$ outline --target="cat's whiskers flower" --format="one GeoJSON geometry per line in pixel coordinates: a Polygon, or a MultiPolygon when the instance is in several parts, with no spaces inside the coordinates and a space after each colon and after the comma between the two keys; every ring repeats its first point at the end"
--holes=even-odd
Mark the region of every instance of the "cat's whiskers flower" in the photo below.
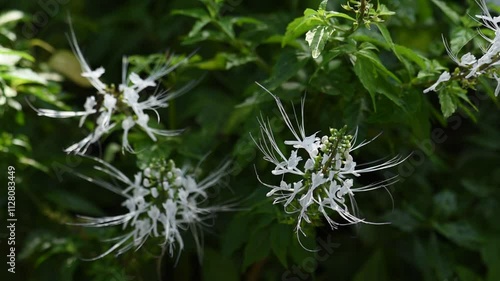
{"type": "MultiPolygon", "coordinates": [[[[354,135],[348,135],[346,126],[339,130],[330,128],[330,134],[318,137],[319,132],[307,136],[305,132],[304,109],[304,99],[301,103],[301,120],[296,122],[296,128],[292,123],[279,99],[260,85],[265,90],[274,97],[282,118],[296,140],[284,141],[284,144],[293,148],[289,157],[282,151],[276,141],[269,122],[265,122],[263,118],[259,118],[261,137],[258,141],[253,140],[264,155],[264,159],[276,166],[270,173],[281,176],[280,185],[275,185],[264,183],[257,174],[257,178],[262,184],[271,189],[266,195],[274,198],[273,204],[282,204],[286,213],[296,218],[295,230],[297,234],[307,235],[303,229],[306,225],[311,224],[315,225],[321,222],[322,216],[333,229],[341,225],[363,223],[376,224],[359,217],[358,210],[354,196],[358,193],[383,188],[395,182],[395,178],[388,179],[360,187],[356,187],[354,179],[364,174],[392,168],[407,159],[397,156],[385,161],[379,161],[358,165],[350,153],[370,143],[371,141],[363,141],[356,145],[357,129],[354,135]],[[336,213],[346,223],[338,222],[333,218],[336,213]],[[291,176],[293,180],[287,177],[291,176]]],[[[295,114],[295,120],[299,119],[295,114]]]]}
{"type": "Polygon", "coordinates": [[[197,181],[193,175],[176,167],[174,161],[157,161],[134,175],[134,179],[129,178],[113,166],[99,159],[92,158],[99,163],[95,168],[123,184],[124,187],[98,180],[76,173],[80,177],[114,192],[122,196],[124,200],[121,205],[127,210],[124,214],[113,216],[96,218],[90,217],[80,217],[84,222],[74,224],[89,227],[100,227],[121,226],[127,234],[108,240],[117,242],[102,254],[89,260],[99,259],[114,252],[117,256],[133,248],[139,249],[148,239],[157,239],[163,247],[167,248],[171,257],[176,251],[180,255],[184,247],[183,231],[192,229],[200,257],[202,255],[200,226],[206,226],[205,221],[213,217],[216,212],[231,210],[226,206],[203,206],[207,198],[206,190],[218,184],[227,173],[229,163],[225,164],[201,181],[197,181]]]}
{"type": "Polygon", "coordinates": [[[129,131],[137,124],[153,141],[157,141],[157,136],[177,136],[184,130],[167,130],[155,128],[150,126],[148,111],[154,112],[158,123],[160,123],[160,116],[157,110],[168,107],[168,102],[194,87],[195,82],[189,83],[179,90],[170,92],[164,91],[158,92],[158,80],[171,72],[181,64],[170,65],[170,58],[164,66],[155,68],[145,79],[135,72],[128,73],[128,60],[124,57],[122,63],[122,82],[117,86],[105,84],[101,79],[106,70],[102,66],[94,70],[89,65],[85,59],[72,28],[69,37],[71,48],[80,63],[82,74],[96,90],[97,94],[86,99],[84,106],[85,111],[59,111],[47,109],[37,109],[32,106],[39,116],[43,116],[55,118],[63,118],[80,117],[79,125],[81,128],[89,116],[95,116],[95,126],[88,136],[64,150],[68,153],[84,154],[90,145],[98,141],[104,136],[110,133],[117,123],[122,125],[123,132],[122,139],[122,151],[135,152],[128,140],[129,131]],[[144,97],[143,91],[152,87],[157,87],[154,94],[144,97]]]}

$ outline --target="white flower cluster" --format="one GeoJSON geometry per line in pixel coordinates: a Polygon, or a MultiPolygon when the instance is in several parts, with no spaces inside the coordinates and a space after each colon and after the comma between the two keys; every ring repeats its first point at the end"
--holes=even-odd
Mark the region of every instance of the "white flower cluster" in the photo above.
{"type": "Polygon", "coordinates": [[[121,215],[101,218],[81,217],[86,221],[77,225],[96,227],[103,227],[121,225],[123,229],[130,230],[125,235],[117,237],[111,240],[118,241],[112,247],[102,254],[92,259],[93,260],[101,258],[115,251],[117,256],[133,248],[139,249],[150,237],[163,240],[161,244],[164,249],[168,248],[171,257],[177,248],[179,254],[185,248],[181,232],[187,229],[191,230],[201,258],[201,252],[203,241],[199,227],[204,225],[204,221],[212,217],[215,212],[229,209],[223,206],[205,207],[200,206],[207,198],[207,189],[217,184],[226,173],[227,164],[197,183],[194,175],[176,167],[174,161],[158,161],[136,174],[133,180],[130,179],[121,172],[109,164],[99,159],[94,159],[103,165],[94,167],[127,186],[124,188],[99,180],[89,178],[79,174],[78,175],[124,197],[123,206],[127,209],[126,213],[121,215]]]}
{"type": "Polygon", "coordinates": [[[134,152],[128,141],[129,130],[136,125],[146,132],[152,140],[156,141],[156,135],[165,136],[178,135],[183,130],[162,130],[148,126],[150,117],[147,112],[152,111],[156,114],[159,124],[160,120],[157,109],[168,107],[168,101],[180,95],[192,87],[192,82],[176,92],[162,92],[151,95],[146,98],[141,98],[141,92],[148,88],[157,86],[157,80],[174,70],[179,64],[169,66],[170,60],[164,66],[157,69],[144,79],[134,72],[127,75],[128,62],[127,58],[123,57],[122,80],[117,89],[114,85],[107,85],[99,79],[106,70],[102,67],[92,70],[86,61],[77,43],[76,38],[72,30],[70,41],[72,49],[81,65],[82,71],[81,75],[86,78],[97,91],[97,95],[88,97],[84,105],[84,111],[58,111],[47,109],[35,109],[39,115],[55,118],[81,117],[79,125],[81,127],[88,116],[96,114],[95,128],[87,137],[65,149],[66,153],[85,153],[90,145],[100,140],[102,136],[109,133],[120,121],[123,130],[122,145],[122,150],[134,152]]]}
{"type": "Polygon", "coordinates": [[[273,185],[261,183],[272,189],[267,193],[267,197],[274,197],[274,204],[282,204],[286,213],[296,216],[296,232],[306,235],[302,229],[305,224],[315,224],[320,223],[323,217],[333,229],[344,224],[353,224],[367,221],[357,216],[357,209],[356,202],[354,197],[355,193],[363,192],[385,187],[394,182],[394,178],[364,186],[356,187],[353,179],[363,174],[393,167],[405,160],[399,157],[395,157],[385,162],[371,163],[359,165],[355,162],[351,154],[355,150],[369,143],[365,141],[355,145],[356,135],[348,135],[346,126],[339,130],[330,128],[330,135],[316,137],[317,133],[307,136],[305,135],[303,114],[304,108],[304,102],[302,102],[302,117],[297,129],[287,115],[285,110],[279,99],[273,95],[285,123],[294,136],[294,140],[286,140],[283,144],[294,147],[288,157],[281,150],[275,139],[270,123],[259,119],[261,130],[261,138],[257,145],[264,155],[264,159],[275,165],[272,174],[282,177],[280,185],[273,185]],[[339,223],[332,217],[336,213],[348,223],[339,223]]]}
{"type": "MultiPolygon", "coordinates": [[[[496,97],[500,92],[500,79],[492,67],[500,65],[500,17],[493,17],[489,11],[486,2],[484,0],[476,1],[484,14],[475,16],[481,20],[484,27],[494,32],[494,36],[491,38],[479,31],[479,34],[489,43],[488,47],[483,49],[483,55],[477,59],[474,55],[469,52],[464,55],[459,59],[452,51],[446,40],[443,39],[446,50],[450,57],[460,68],[459,76],[466,79],[475,78],[486,73],[491,77],[492,76],[496,80],[497,84],[495,95],[496,97]]],[[[448,81],[452,77],[448,71],[444,71],[433,85],[424,90],[424,94],[430,91],[436,91],[437,86],[441,83],[448,81]]]]}

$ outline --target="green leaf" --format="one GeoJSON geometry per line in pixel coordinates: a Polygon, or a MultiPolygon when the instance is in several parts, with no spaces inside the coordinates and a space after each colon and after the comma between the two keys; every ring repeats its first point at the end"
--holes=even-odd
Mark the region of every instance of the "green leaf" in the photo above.
{"type": "Polygon", "coordinates": [[[448,217],[452,215],[457,212],[458,208],[456,194],[451,191],[447,190],[444,190],[434,196],[433,200],[435,212],[439,215],[446,217],[448,217]]]}
{"type": "Polygon", "coordinates": [[[443,1],[439,0],[431,0],[434,4],[442,10],[442,11],[454,24],[459,25],[460,23],[460,16],[443,1]]]}
{"type": "Polygon", "coordinates": [[[16,69],[9,72],[4,75],[5,78],[12,80],[12,83],[13,87],[29,83],[33,83],[45,85],[47,84],[47,80],[32,70],[30,69],[24,68],[22,69],[16,69]]]}
{"type": "Polygon", "coordinates": [[[402,56],[403,56],[417,64],[421,69],[425,69],[426,67],[426,63],[427,59],[424,57],[420,55],[413,50],[404,46],[396,44],[395,43],[394,50],[395,52],[402,56]]]}
{"type": "Polygon", "coordinates": [[[303,68],[307,61],[307,59],[299,59],[296,53],[291,51],[287,51],[280,54],[278,60],[273,67],[272,74],[268,80],[263,84],[268,90],[272,91],[281,85],[295,75],[296,75],[299,70],[303,68]]]}
{"type": "Polygon", "coordinates": [[[478,232],[472,225],[464,221],[455,222],[442,224],[435,223],[433,224],[437,231],[458,245],[465,248],[472,250],[478,250],[483,244],[483,240],[478,232]]]}
{"type": "Polygon", "coordinates": [[[238,271],[236,270],[237,266],[234,261],[234,260],[229,258],[210,248],[206,248],[204,251],[203,272],[203,280],[208,281],[235,281],[240,280],[238,271]]]}
{"type": "Polygon", "coordinates": [[[232,22],[232,23],[238,26],[243,26],[241,25],[248,24],[258,26],[266,26],[266,23],[262,21],[255,18],[249,17],[232,17],[230,18],[232,22]]]}
{"type": "Polygon", "coordinates": [[[333,33],[334,31],[331,27],[327,26],[319,26],[310,30],[306,33],[306,37],[305,39],[308,43],[311,49],[313,59],[314,58],[318,58],[321,54],[326,44],[333,33]]]}
{"type": "Polygon", "coordinates": [[[224,33],[225,34],[231,39],[235,39],[235,36],[233,27],[233,23],[232,18],[228,17],[227,18],[223,18],[222,20],[216,22],[224,33]]]}
{"type": "Polygon", "coordinates": [[[223,42],[227,42],[227,36],[222,32],[218,30],[216,30],[206,29],[202,31],[197,33],[190,37],[185,37],[182,43],[184,45],[188,45],[197,44],[200,42],[208,41],[223,42]]]}
{"type": "Polygon", "coordinates": [[[441,110],[445,118],[447,118],[451,116],[456,110],[457,109],[457,105],[455,101],[449,92],[450,91],[444,90],[439,92],[438,96],[441,107],[441,110]]]}
{"type": "Polygon", "coordinates": [[[376,281],[384,281],[389,280],[387,270],[385,258],[383,254],[382,250],[376,250],[374,254],[368,259],[362,267],[356,274],[353,281],[363,281],[367,280],[376,281]]]}
{"type": "Polygon", "coordinates": [[[358,51],[358,58],[361,56],[365,57],[370,60],[377,69],[385,77],[391,77],[396,83],[401,84],[402,83],[398,77],[384,66],[377,55],[373,52],[369,50],[365,49],[358,51]]]}
{"type": "Polygon", "coordinates": [[[293,236],[293,227],[290,225],[278,224],[273,226],[271,230],[270,239],[271,243],[271,247],[274,253],[278,258],[281,263],[284,267],[288,267],[287,256],[287,250],[291,243],[293,236]]]}
{"type": "Polygon", "coordinates": [[[384,77],[395,77],[394,82],[400,82],[398,78],[391,72],[385,68],[379,60],[379,59],[365,51],[356,53],[356,58],[354,66],[354,71],[364,87],[370,94],[375,110],[376,110],[375,98],[377,93],[383,94],[385,96],[394,103],[400,107],[403,107],[402,101],[398,96],[398,89],[392,86],[390,82],[384,77]]]}
{"type": "Polygon", "coordinates": [[[391,223],[391,225],[396,227],[405,232],[411,232],[415,230],[419,224],[417,220],[407,212],[405,212],[401,210],[396,209],[384,216],[387,221],[391,223]]]}
{"type": "Polygon", "coordinates": [[[456,56],[462,48],[471,40],[475,37],[477,36],[477,31],[469,28],[457,27],[451,32],[450,48],[452,53],[456,56]]]}
{"type": "Polygon", "coordinates": [[[23,156],[20,156],[19,159],[19,163],[33,167],[48,174],[49,172],[49,168],[46,166],[35,160],[34,159],[23,156]]]}
{"type": "Polygon", "coordinates": [[[383,37],[391,49],[398,59],[398,60],[402,62],[409,73],[409,75],[413,75],[415,71],[414,71],[412,66],[403,58],[403,53],[409,54],[409,55],[413,56],[412,59],[415,62],[421,67],[425,67],[420,57],[411,50],[402,46],[396,46],[393,41],[391,36],[386,26],[382,24],[378,23],[376,23],[376,25],[381,33],[383,37]]]}
{"type": "Polygon", "coordinates": [[[319,10],[326,10],[327,5],[328,1],[329,0],[324,0],[320,3],[318,11],[319,10]]]}
{"type": "Polygon", "coordinates": [[[304,16],[294,19],[287,27],[286,32],[283,38],[282,43],[282,47],[283,47],[292,41],[316,26],[326,24],[322,20],[316,17],[317,11],[310,9],[305,9],[304,16]]]}
{"type": "Polygon", "coordinates": [[[297,235],[294,229],[292,233],[293,237],[292,242],[290,246],[287,251],[291,257],[294,264],[298,265],[302,265],[305,260],[310,258],[314,258],[315,251],[314,253],[305,249],[318,249],[318,244],[316,240],[316,234],[313,228],[310,234],[309,232],[306,237],[301,234],[297,235]],[[298,242],[300,238],[300,243],[298,242]]]}
{"type": "Polygon", "coordinates": [[[198,8],[199,9],[180,10],[173,10],[171,13],[171,15],[181,15],[199,19],[210,19],[210,17],[208,13],[204,9],[198,8]]]}
{"type": "Polygon", "coordinates": [[[222,253],[227,256],[231,255],[243,245],[247,241],[250,234],[250,229],[249,220],[248,216],[237,215],[233,217],[233,218],[229,224],[223,236],[222,253]]]}
{"type": "Polygon", "coordinates": [[[481,250],[481,256],[488,269],[487,277],[486,281],[493,281],[500,280],[500,267],[498,266],[500,263],[500,240],[497,236],[489,239],[484,245],[484,246],[481,250]]]}
{"type": "Polygon", "coordinates": [[[346,19],[353,21],[355,21],[357,20],[353,18],[346,14],[338,12],[332,11],[325,11],[326,19],[329,19],[333,17],[338,17],[346,19]]]}
{"type": "Polygon", "coordinates": [[[455,268],[455,272],[456,272],[458,276],[460,281],[482,281],[485,279],[483,279],[476,273],[467,267],[465,266],[458,266],[455,268]]]}
{"type": "Polygon", "coordinates": [[[205,18],[197,21],[196,22],[193,26],[190,32],[188,33],[187,38],[192,38],[198,35],[199,35],[200,31],[209,23],[211,22],[211,19],[209,18],[205,18]]]}
{"type": "Polygon", "coordinates": [[[16,51],[11,49],[0,47],[0,65],[7,65],[12,66],[16,64],[21,58],[23,58],[29,61],[33,62],[35,61],[34,57],[33,57],[27,53],[20,51],[16,51]]]}
{"type": "Polygon", "coordinates": [[[246,270],[248,266],[263,259],[268,256],[271,249],[270,246],[270,236],[268,230],[265,228],[261,228],[253,233],[250,238],[246,246],[244,251],[242,271],[246,270]]]}
{"type": "Polygon", "coordinates": [[[383,37],[389,45],[392,50],[394,50],[394,43],[390,34],[386,26],[382,24],[378,23],[375,24],[381,33],[383,37]]]}

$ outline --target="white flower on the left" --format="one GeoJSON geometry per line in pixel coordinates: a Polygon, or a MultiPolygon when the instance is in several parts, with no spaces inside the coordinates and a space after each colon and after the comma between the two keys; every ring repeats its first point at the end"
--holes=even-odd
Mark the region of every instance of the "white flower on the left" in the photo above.
{"type": "Polygon", "coordinates": [[[35,109],[39,116],[58,118],[80,117],[80,128],[89,115],[96,115],[94,130],[87,136],[80,141],[66,148],[64,152],[82,154],[86,152],[90,145],[96,142],[103,136],[109,133],[119,123],[123,130],[122,149],[133,153],[133,149],[128,140],[128,132],[134,127],[140,127],[153,141],[157,140],[156,136],[172,136],[180,134],[183,130],[164,130],[150,127],[148,111],[153,111],[156,115],[159,124],[160,120],[157,109],[167,107],[169,101],[190,89],[194,83],[190,83],[177,91],[169,92],[158,92],[146,98],[140,95],[145,88],[157,87],[157,80],[173,71],[179,64],[170,65],[170,59],[164,66],[157,69],[144,79],[134,72],[128,74],[128,61],[126,57],[123,58],[122,73],[122,81],[116,88],[114,84],[108,85],[101,81],[101,77],[105,72],[103,66],[93,70],[85,59],[79,47],[73,30],[71,30],[70,39],[71,47],[81,66],[82,71],[81,75],[87,79],[97,92],[94,96],[87,97],[83,111],[59,111],[48,109],[35,109]]]}
{"type": "Polygon", "coordinates": [[[204,207],[208,198],[207,190],[220,182],[221,178],[227,174],[229,163],[227,163],[198,182],[195,175],[184,169],[177,168],[174,161],[156,160],[146,168],[136,173],[133,180],[111,165],[99,159],[94,158],[102,165],[94,168],[112,177],[115,181],[111,183],[102,180],[88,177],[77,172],[75,174],[87,180],[111,191],[123,197],[122,205],[127,211],[122,215],[96,218],[92,217],[80,217],[85,221],[74,225],[93,227],[104,227],[120,225],[126,233],[110,240],[117,242],[102,254],[89,260],[99,259],[113,252],[117,256],[133,248],[138,249],[150,238],[159,241],[162,249],[167,250],[171,256],[177,251],[179,255],[184,248],[183,233],[190,228],[201,260],[203,241],[201,227],[208,225],[204,222],[213,217],[216,212],[230,210],[229,206],[214,206],[204,207]],[[115,185],[118,183],[124,183],[122,187],[115,185]]]}

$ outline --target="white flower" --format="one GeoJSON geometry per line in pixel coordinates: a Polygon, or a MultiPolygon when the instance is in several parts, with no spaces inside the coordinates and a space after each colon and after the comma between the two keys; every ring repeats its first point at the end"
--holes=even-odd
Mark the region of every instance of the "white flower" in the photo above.
{"type": "Polygon", "coordinates": [[[82,217],[85,222],[75,224],[92,227],[104,227],[121,225],[126,234],[111,240],[117,242],[105,252],[91,260],[99,259],[113,252],[118,256],[133,248],[139,249],[148,239],[156,239],[161,241],[161,246],[168,251],[171,257],[177,251],[179,256],[184,247],[183,233],[190,228],[193,236],[201,259],[202,252],[202,240],[200,226],[205,226],[204,221],[213,217],[215,212],[231,210],[224,206],[203,207],[207,198],[206,190],[219,182],[221,178],[227,174],[228,163],[201,181],[196,181],[194,176],[176,167],[174,161],[158,161],[152,164],[147,168],[135,174],[133,181],[116,168],[101,160],[92,158],[101,164],[96,169],[110,176],[114,179],[113,183],[87,177],[78,173],[75,174],[85,179],[124,197],[122,204],[127,210],[123,215],[98,218],[82,217]],[[125,184],[120,188],[116,183],[125,184]]]}
{"type": "Polygon", "coordinates": [[[480,7],[483,13],[482,15],[476,15],[476,17],[482,20],[483,26],[493,31],[495,35],[492,39],[480,32],[480,34],[484,39],[490,43],[484,52],[483,56],[478,59],[472,66],[469,73],[468,73],[465,78],[476,77],[485,71],[484,70],[493,65],[490,63],[498,62],[498,56],[500,53],[500,26],[499,28],[500,17],[492,17],[484,0],[479,0],[481,1],[476,1],[480,7]]]}
{"type": "Polygon", "coordinates": [[[133,149],[128,140],[128,132],[137,124],[153,141],[157,140],[157,135],[164,136],[174,136],[180,134],[183,130],[164,130],[150,127],[148,111],[154,112],[158,123],[160,123],[160,116],[157,109],[168,107],[168,101],[182,94],[191,88],[195,83],[190,83],[179,90],[174,92],[159,92],[145,97],[142,92],[146,89],[157,85],[157,80],[173,71],[179,64],[171,65],[169,60],[164,67],[157,68],[150,75],[143,79],[137,73],[131,72],[128,76],[128,60],[123,57],[122,74],[122,82],[117,86],[109,86],[100,80],[105,71],[103,67],[92,70],[86,61],[79,47],[73,30],[70,32],[70,44],[75,55],[80,63],[82,71],[81,75],[87,79],[97,92],[95,96],[88,97],[84,105],[85,111],[58,111],[47,109],[33,109],[40,115],[55,118],[81,117],[79,124],[80,128],[90,115],[95,115],[96,125],[94,130],[87,137],[65,149],[66,153],[85,153],[90,145],[100,140],[102,136],[109,134],[114,125],[113,120],[122,124],[123,134],[122,149],[133,153],[133,149]]]}
{"type": "MultiPolygon", "coordinates": [[[[490,78],[495,78],[498,82],[495,66],[500,65],[500,16],[493,17],[489,11],[485,0],[477,0],[476,2],[482,10],[482,15],[476,15],[483,27],[493,31],[494,36],[488,35],[478,30],[479,35],[488,42],[488,46],[481,48],[483,54],[478,58],[469,52],[463,55],[458,60],[458,55],[453,52],[447,41],[443,38],[445,48],[449,56],[459,67],[459,77],[467,79],[476,78],[484,74],[485,74],[490,78]]],[[[442,73],[437,82],[430,87],[424,90],[424,94],[430,91],[436,91],[436,87],[441,83],[449,80],[451,77],[449,72],[446,71],[442,73]]],[[[495,94],[499,94],[497,90],[495,94]]]]}
{"type": "MultiPolygon", "coordinates": [[[[450,57],[455,63],[461,67],[461,75],[464,75],[466,79],[478,77],[491,69],[491,67],[500,64],[500,17],[493,17],[489,11],[486,2],[483,0],[476,1],[482,11],[482,15],[476,15],[477,18],[481,20],[484,27],[493,31],[494,36],[490,37],[479,30],[479,34],[490,44],[486,48],[482,48],[483,55],[477,58],[471,53],[467,53],[458,59],[457,55],[453,53],[447,41],[443,38],[444,45],[447,52],[450,57]]],[[[447,76],[444,77],[445,73],[450,74],[446,72],[441,75],[440,80],[423,92],[435,91],[437,84],[451,79],[447,76]]],[[[488,76],[492,77],[490,72],[488,76]]]]}
{"type": "Polygon", "coordinates": [[[436,91],[436,88],[440,83],[448,81],[451,77],[450,73],[446,71],[444,71],[439,77],[437,81],[431,86],[423,91],[423,93],[426,93],[430,91],[436,91]]]}
{"type": "Polygon", "coordinates": [[[279,186],[263,183],[258,176],[260,182],[271,189],[266,195],[274,198],[273,204],[282,204],[286,213],[296,216],[296,233],[306,235],[301,228],[322,216],[333,229],[343,224],[370,223],[357,216],[357,208],[354,196],[357,193],[382,188],[395,182],[395,177],[368,185],[355,187],[353,179],[367,173],[390,168],[399,164],[405,160],[398,156],[384,162],[374,162],[358,165],[350,154],[355,150],[364,146],[372,141],[364,141],[356,145],[357,130],[354,136],[347,134],[347,128],[338,129],[330,129],[330,134],[316,138],[317,132],[309,136],[306,135],[304,127],[304,99],[301,105],[302,116],[296,127],[292,123],[279,99],[259,84],[265,90],[275,99],[282,117],[295,139],[283,143],[294,148],[291,152],[291,156],[287,157],[275,140],[270,123],[260,118],[261,138],[258,142],[254,140],[264,155],[264,159],[275,165],[272,174],[280,176],[281,182],[279,186]],[[341,223],[332,218],[335,213],[347,222],[341,223]]]}
{"type": "Polygon", "coordinates": [[[495,89],[495,93],[494,91],[495,96],[499,96],[498,95],[500,92],[500,77],[497,77],[499,76],[495,73],[494,72],[494,77],[497,83],[497,85],[495,89]]]}

